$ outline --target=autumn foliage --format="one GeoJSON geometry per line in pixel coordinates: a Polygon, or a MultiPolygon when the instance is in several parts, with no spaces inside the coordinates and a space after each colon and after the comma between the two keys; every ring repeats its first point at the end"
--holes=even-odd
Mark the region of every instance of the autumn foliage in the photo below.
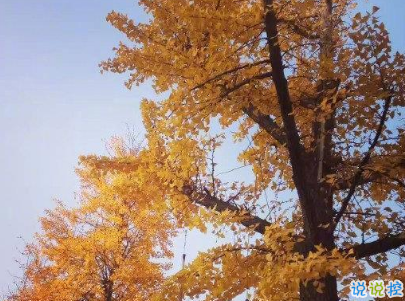
{"type": "MultiPolygon", "coordinates": [[[[138,23],[121,13],[111,12],[106,19],[127,37],[128,41],[117,46],[115,57],[100,64],[104,71],[129,74],[127,88],[151,82],[157,93],[166,92],[168,96],[160,101],[145,98],[141,105],[147,144],[135,153],[123,152],[111,157],[89,156],[81,158],[87,178],[108,183],[108,189],[88,210],[110,210],[118,220],[94,229],[95,233],[111,231],[122,239],[121,227],[132,221],[146,235],[133,244],[145,268],[159,285],[145,285],[145,294],[151,293],[149,300],[178,300],[186,297],[220,301],[230,300],[249,291],[253,300],[336,301],[347,293],[347,285],[353,279],[383,279],[392,272],[401,273],[394,256],[404,256],[405,232],[405,143],[403,114],[405,103],[405,55],[392,52],[388,31],[378,18],[378,7],[363,14],[355,12],[357,1],[351,0],[141,0],[140,4],[150,16],[149,23],[138,23]],[[230,236],[237,238],[203,253],[178,273],[161,278],[160,270],[146,259],[145,254],[156,255],[150,243],[158,240],[164,253],[172,231],[184,227],[210,231],[219,237],[230,236]],[[214,151],[233,144],[246,146],[233,154],[251,175],[252,181],[223,179],[218,171],[225,162],[217,161],[214,151]],[[114,210],[111,206],[118,200],[125,203],[114,210]],[[125,212],[126,222],[118,217],[121,209],[125,212]],[[338,283],[345,288],[338,291],[338,283]]],[[[77,223],[75,215],[84,213],[59,209],[57,218],[51,216],[45,219],[45,233],[49,223],[77,223]]],[[[146,284],[131,274],[131,262],[123,260],[121,269],[129,288],[146,284]]],[[[59,234],[56,225],[48,235],[41,238],[42,249],[59,234]]],[[[86,245],[93,243],[87,233],[82,239],[86,245]]],[[[79,246],[74,236],[65,242],[79,246]]],[[[114,251],[122,242],[109,244],[114,251]]],[[[86,258],[84,245],[80,252],[86,258]]]]}
{"type": "Polygon", "coordinates": [[[154,197],[145,190],[139,191],[131,178],[124,174],[99,173],[85,165],[77,171],[82,180],[83,190],[77,208],[66,208],[60,201],[55,209],[47,211],[45,216],[41,219],[41,231],[36,237],[35,242],[27,246],[26,251],[28,263],[25,267],[25,273],[18,290],[8,300],[29,301],[59,301],[76,300],[80,301],[147,300],[161,288],[164,273],[170,266],[168,259],[172,256],[169,239],[173,232],[172,220],[164,213],[156,211],[150,204],[154,197]]]}

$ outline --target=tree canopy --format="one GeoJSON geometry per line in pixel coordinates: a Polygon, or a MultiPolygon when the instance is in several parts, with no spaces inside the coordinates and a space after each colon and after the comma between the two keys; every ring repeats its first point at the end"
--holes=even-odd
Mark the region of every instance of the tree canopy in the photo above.
{"type": "Polygon", "coordinates": [[[24,267],[24,274],[17,291],[9,297],[9,301],[117,301],[150,300],[151,296],[159,290],[164,279],[164,273],[170,266],[168,259],[172,256],[169,239],[173,234],[173,222],[167,214],[157,211],[147,203],[155,197],[143,190],[139,191],[131,178],[124,174],[98,173],[83,165],[78,171],[83,187],[79,205],[75,208],[68,208],[59,201],[55,209],[47,211],[45,216],[41,219],[41,232],[37,234],[34,242],[28,245],[25,252],[28,260],[24,267]]]}
{"type": "Polygon", "coordinates": [[[111,12],[106,20],[127,36],[130,43],[120,43],[115,57],[100,64],[105,71],[131,73],[126,84],[130,88],[151,78],[156,92],[168,92],[169,96],[162,101],[144,100],[141,107],[147,132],[148,146],[145,152],[152,162],[149,167],[170,190],[170,205],[187,226],[213,224],[236,223],[263,235],[254,245],[243,239],[240,245],[220,246],[204,256],[216,258],[211,265],[204,265],[197,260],[188,267],[190,273],[197,271],[204,281],[187,282],[189,295],[206,294],[208,300],[228,300],[250,287],[255,287],[258,300],[290,300],[298,297],[302,300],[338,300],[337,277],[344,283],[353,277],[362,277],[363,266],[370,266],[374,272],[369,277],[386,274],[389,267],[387,252],[394,251],[403,256],[404,233],[405,159],[404,123],[401,117],[404,106],[404,54],[392,52],[388,31],[378,18],[378,7],[364,14],[356,13],[357,1],[347,0],[234,1],[228,0],[190,1],[160,1],[147,0],[139,2],[151,16],[147,24],[137,23],[121,13],[111,12]],[[250,145],[237,156],[243,164],[252,166],[254,183],[222,183],[210,166],[210,154],[224,139],[210,135],[215,120],[224,132],[236,123],[239,129],[231,135],[234,141],[250,140],[250,145]],[[263,194],[269,186],[274,192],[293,191],[297,197],[276,204],[276,208],[289,208],[270,219],[268,210],[263,203],[263,194]],[[185,209],[184,205],[192,208],[203,207],[208,216],[185,209]],[[232,257],[241,255],[249,270],[232,257]]]}
{"type": "Polygon", "coordinates": [[[208,229],[218,236],[231,233],[237,238],[234,242],[216,247],[203,253],[178,273],[167,277],[151,300],[174,300],[188,297],[220,301],[230,300],[245,292],[252,292],[252,300],[336,301],[347,293],[346,289],[338,290],[338,282],[346,286],[353,279],[375,279],[400,269],[389,258],[404,255],[405,233],[405,124],[401,116],[405,105],[405,55],[392,50],[389,35],[383,23],[378,20],[378,7],[363,14],[356,12],[356,0],[139,0],[150,17],[148,23],[138,23],[122,13],[112,11],[106,19],[128,38],[115,49],[115,57],[101,63],[101,70],[129,74],[127,88],[151,82],[156,92],[168,95],[163,100],[143,99],[141,108],[146,134],[146,145],[136,153],[123,153],[113,157],[83,156],[80,162],[96,175],[112,174],[121,179],[129,179],[124,186],[111,188],[124,194],[140,193],[138,214],[145,215],[144,223],[155,227],[150,211],[159,214],[159,219],[174,220],[168,227],[208,229]],[[224,181],[217,171],[224,162],[215,160],[215,152],[221,145],[248,141],[244,150],[234,154],[243,166],[251,167],[253,181],[224,181]],[[283,196],[281,200],[264,198],[268,190],[283,196]]]}

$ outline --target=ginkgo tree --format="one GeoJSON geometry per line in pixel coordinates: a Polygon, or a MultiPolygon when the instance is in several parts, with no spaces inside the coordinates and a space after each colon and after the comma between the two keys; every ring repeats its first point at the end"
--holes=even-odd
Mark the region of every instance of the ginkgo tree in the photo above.
{"type": "Polygon", "coordinates": [[[114,159],[99,157],[82,158],[97,170],[114,170],[119,173],[135,174],[144,182],[151,181],[162,196],[160,203],[175,216],[180,226],[205,229],[212,224],[215,234],[222,235],[225,228],[239,237],[234,244],[221,245],[201,255],[183,270],[167,280],[158,300],[200,296],[206,300],[230,300],[244,291],[253,291],[255,300],[337,300],[346,290],[338,291],[338,283],[346,284],[351,280],[383,277],[395,265],[391,254],[404,255],[405,140],[402,114],[404,110],[405,57],[402,53],[393,53],[387,28],[378,20],[378,7],[367,13],[357,13],[356,0],[139,0],[150,17],[147,23],[138,23],[124,14],[112,11],[106,19],[128,38],[115,49],[115,56],[101,64],[102,70],[120,73],[129,72],[128,88],[151,81],[157,93],[167,92],[165,100],[144,100],[141,106],[148,144],[135,161],[132,157],[114,159]],[[211,155],[222,143],[231,143],[250,141],[248,147],[236,155],[242,164],[250,166],[255,179],[250,183],[222,181],[215,173],[223,162],[213,162],[211,155]],[[263,196],[268,188],[282,196],[291,191],[292,198],[268,200],[269,206],[264,206],[263,196]],[[222,132],[214,135],[218,123],[222,132]]]}
{"type": "MultiPolygon", "coordinates": [[[[23,276],[17,284],[17,290],[10,295],[8,301],[104,301],[147,300],[160,289],[165,273],[170,266],[168,259],[172,256],[170,249],[170,238],[174,232],[172,220],[169,216],[150,205],[154,196],[147,194],[146,190],[139,191],[134,180],[124,174],[98,173],[83,165],[78,171],[83,185],[80,203],[76,208],[68,208],[60,202],[41,219],[41,231],[37,235],[34,242],[27,245],[25,254],[29,262],[24,265],[23,276]]],[[[116,155],[125,151],[120,145],[116,145],[120,150],[116,155]]]]}

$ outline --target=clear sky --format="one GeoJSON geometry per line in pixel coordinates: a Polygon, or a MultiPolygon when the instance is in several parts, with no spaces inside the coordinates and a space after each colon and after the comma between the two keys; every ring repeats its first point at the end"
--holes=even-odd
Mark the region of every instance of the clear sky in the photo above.
{"type": "MultiPolygon", "coordinates": [[[[128,123],[142,132],[142,125],[139,110],[140,98],[154,96],[152,89],[146,85],[128,92],[123,85],[125,77],[112,74],[100,75],[98,63],[112,55],[111,50],[123,37],[105,21],[106,14],[113,9],[127,13],[138,21],[147,18],[134,0],[0,0],[0,192],[0,293],[5,292],[18,272],[18,266],[15,262],[23,245],[20,236],[28,242],[38,227],[38,218],[45,209],[53,206],[53,199],[60,199],[70,204],[74,204],[74,192],[78,190],[78,182],[74,170],[79,155],[92,153],[105,154],[105,143],[112,135],[124,135],[128,123]]],[[[395,50],[405,51],[405,0],[373,0],[364,5],[377,5],[382,8],[380,13],[392,35],[395,50]]]]}

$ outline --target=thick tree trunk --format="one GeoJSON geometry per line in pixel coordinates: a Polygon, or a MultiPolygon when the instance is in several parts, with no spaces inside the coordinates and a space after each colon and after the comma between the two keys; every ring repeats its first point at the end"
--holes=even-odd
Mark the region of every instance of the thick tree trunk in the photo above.
{"type": "MultiPolygon", "coordinates": [[[[315,140],[315,153],[312,154],[311,158],[314,162],[307,165],[307,169],[312,175],[311,188],[311,194],[316,201],[315,203],[317,208],[309,208],[315,211],[314,216],[316,220],[313,223],[323,227],[311,230],[315,232],[313,244],[323,246],[328,250],[334,250],[335,246],[333,231],[333,193],[328,186],[322,181],[323,175],[332,173],[330,169],[325,163],[332,158],[332,135],[334,124],[334,113],[331,113],[322,121],[314,123],[314,137],[319,138],[315,140]],[[317,168],[315,170],[311,170],[311,165],[317,168]]],[[[338,89],[334,84],[333,87],[325,86],[325,83],[333,82],[337,82],[328,69],[334,58],[332,37],[333,29],[332,21],[333,5],[333,0],[325,0],[324,20],[326,25],[325,32],[321,39],[321,47],[320,60],[322,68],[320,76],[322,84],[320,88],[322,94],[326,93],[329,88],[338,89]]],[[[312,283],[300,286],[300,301],[338,301],[337,281],[336,277],[330,275],[320,280],[324,285],[322,293],[318,292],[312,283]]],[[[308,223],[307,227],[312,226],[308,223]]]]}
{"type": "MultiPolygon", "coordinates": [[[[314,209],[314,216],[315,220],[312,224],[318,224],[317,228],[311,230],[314,234],[311,239],[309,236],[307,244],[308,248],[303,255],[306,256],[310,250],[314,250],[316,245],[320,245],[330,251],[336,248],[332,227],[333,223],[333,196],[331,191],[324,182],[319,183],[317,180],[317,165],[314,163],[312,168],[310,167],[311,163],[307,161],[307,166],[306,168],[311,176],[310,184],[311,188],[309,189],[316,205],[314,209]]],[[[330,275],[318,280],[318,281],[323,284],[322,293],[316,291],[316,287],[310,282],[307,285],[301,284],[300,289],[300,301],[338,301],[337,278],[330,275]]],[[[305,224],[304,222],[304,229],[309,228],[311,224],[305,224]]],[[[316,155],[313,159],[316,160],[316,155]]],[[[325,153],[329,156],[328,152],[325,153]]]]}
{"type": "Polygon", "coordinates": [[[110,280],[105,280],[103,284],[104,296],[104,300],[107,301],[113,301],[113,282],[110,280]]]}
{"type": "MultiPolygon", "coordinates": [[[[324,162],[330,158],[332,148],[331,137],[333,126],[333,114],[327,116],[326,120],[315,121],[314,130],[315,151],[304,153],[293,111],[293,107],[289,92],[288,82],[284,72],[283,59],[278,37],[278,21],[274,7],[274,0],[263,0],[265,11],[264,23],[268,42],[270,64],[272,68],[272,78],[277,92],[277,96],[286,136],[286,144],[289,154],[293,173],[293,177],[303,215],[304,227],[304,233],[306,237],[306,250],[302,250],[302,254],[306,256],[308,252],[314,250],[316,245],[321,245],[328,250],[333,250],[335,246],[333,231],[333,197],[332,192],[322,179],[324,175],[329,173],[324,162]]],[[[325,84],[332,80],[330,72],[327,68],[333,60],[332,34],[333,28],[331,20],[333,5],[333,0],[325,0],[325,6],[324,15],[326,30],[320,40],[321,51],[320,60],[322,66],[320,77],[321,84],[320,91],[324,95],[330,88],[325,89],[325,84]]],[[[312,282],[307,285],[301,284],[300,289],[300,301],[338,301],[337,284],[336,278],[332,276],[327,276],[319,281],[324,284],[323,293],[317,292],[312,282]]]]}
{"type": "Polygon", "coordinates": [[[330,276],[326,278],[321,280],[325,285],[325,286],[322,293],[317,292],[314,286],[310,283],[309,282],[306,286],[302,284],[300,288],[300,301],[337,301],[339,300],[337,290],[337,282],[335,277],[331,276],[330,276]]]}
{"type": "MultiPolygon", "coordinates": [[[[336,277],[330,275],[318,280],[319,282],[323,284],[322,293],[316,291],[316,287],[310,282],[306,285],[302,284],[300,286],[300,301],[338,301],[337,281],[336,277]]],[[[314,249],[316,245],[321,245],[328,250],[333,250],[336,246],[335,247],[333,232],[330,231],[330,228],[319,227],[318,229],[314,230],[315,234],[315,241],[309,244],[311,246],[310,249],[314,249]]],[[[322,202],[316,202],[320,208],[317,208],[317,221],[319,225],[324,225],[332,223],[333,216],[331,213],[332,207],[331,209],[330,204],[327,200],[323,199],[322,202]]]]}

